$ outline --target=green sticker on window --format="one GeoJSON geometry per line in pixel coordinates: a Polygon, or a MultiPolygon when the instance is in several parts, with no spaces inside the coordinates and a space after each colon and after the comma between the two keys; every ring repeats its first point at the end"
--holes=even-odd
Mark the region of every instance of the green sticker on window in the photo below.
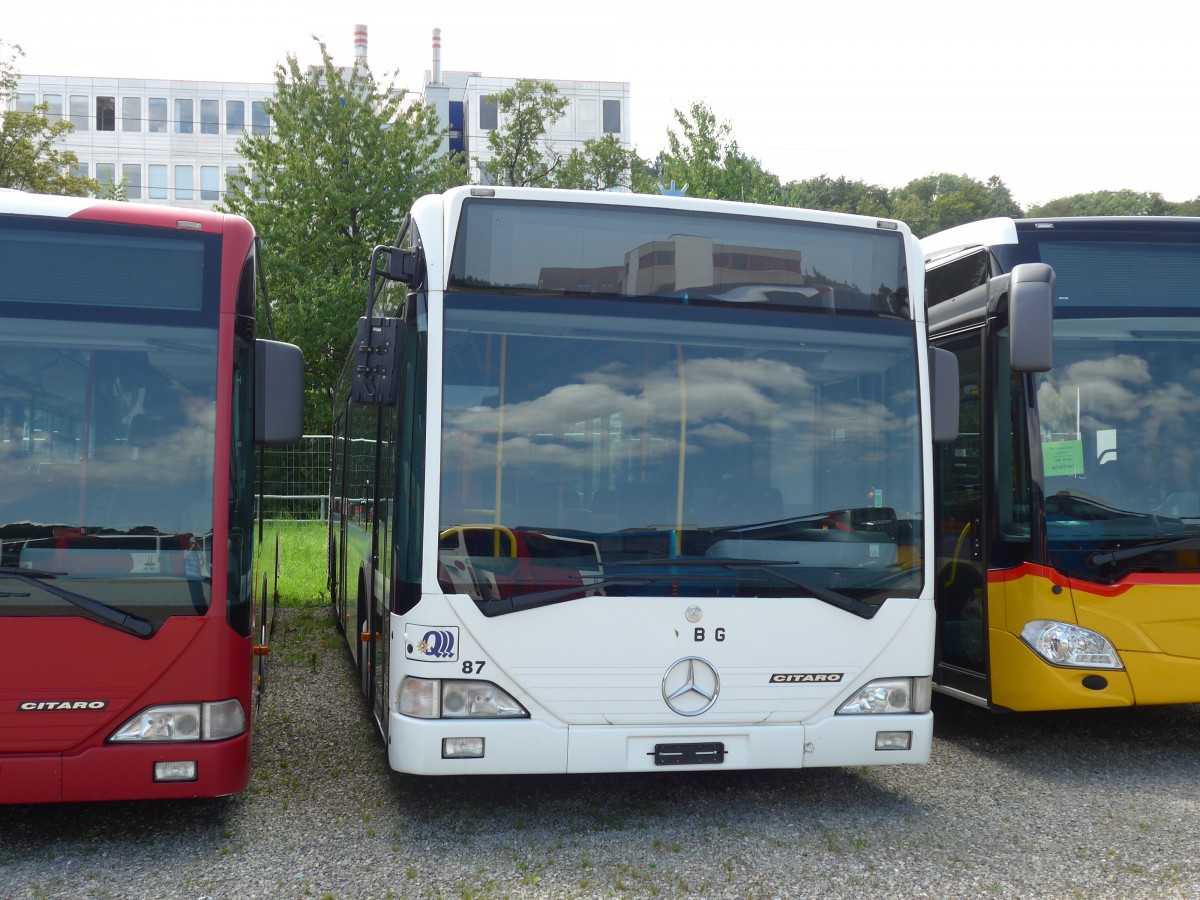
{"type": "Polygon", "coordinates": [[[1083,446],[1081,440],[1068,440],[1064,441],[1043,442],[1042,449],[1044,468],[1044,475],[1048,477],[1053,476],[1080,475],[1084,473],[1083,458],[1083,446]]]}

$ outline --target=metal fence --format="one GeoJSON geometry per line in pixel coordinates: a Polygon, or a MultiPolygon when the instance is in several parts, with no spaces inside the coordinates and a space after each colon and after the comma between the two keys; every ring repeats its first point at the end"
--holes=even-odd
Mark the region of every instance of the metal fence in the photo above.
{"type": "Polygon", "coordinates": [[[270,521],[326,520],[328,513],[328,494],[331,435],[304,435],[299,443],[294,445],[266,447],[261,458],[262,497],[264,518],[270,521]]]}

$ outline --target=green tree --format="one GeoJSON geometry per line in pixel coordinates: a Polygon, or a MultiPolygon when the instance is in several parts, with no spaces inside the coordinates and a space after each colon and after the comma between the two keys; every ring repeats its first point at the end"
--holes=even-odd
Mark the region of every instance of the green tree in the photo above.
{"type": "Polygon", "coordinates": [[[780,203],[780,187],[778,177],[766,171],[757,160],[741,152],[729,122],[718,121],[709,105],[696,100],[686,113],[678,109],[673,112],[679,131],[669,128],[667,132],[667,148],[659,155],[653,167],[659,177],[652,181],[642,178],[635,178],[635,189],[646,192],[656,192],[659,184],[674,182],[678,188],[686,187],[686,196],[774,204],[780,203]]]}
{"type": "Polygon", "coordinates": [[[7,109],[18,89],[20,78],[17,60],[24,55],[19,45],[0,40],[0,132],[0,186],[42,193],[82,196],[98,192],[100,186],[95,180],[74,174],[79,160],[73,152],[56,148],[57,144],[75,128],[68,120],[51,121],[47,104],[36,104],[29,113],[7,109]]]}
{"type": "Polygon", "coordinates": [[[559,188],[570,188],[601,191],[617,188],[631,188],[631,172],[635,155],[632,151],[624,149],[615,136],[609,133],[601,138],[585,141],[582,149],[572,149],[555,172],[555,186],[559,188]]]}
{"type": "Polygon", "coordinates": [[[476,161],[488,184],[549,187],[554,185],[556,172],[563,161],[562,155],[543,139],[550,127],[564,115],[569,104],[568,99],[559,95],[556,87],[549,81],[525,79],[491,97],[497,108],[499,126],[488,133],[488,145],[493,158],[483,162],[476,161]]]}
{"type": "Polygon", "coordinates": [[[764,168],[757,159],[742,152],[735,141],[730,145],[724,160],[725,175],[724,182],[725,188],[722,199],[777,205],[781,203],[781,185],[778,177],[764,168]]]}
{"type": "Polygon", "coordinates": [[[728,144],[732,142],[731,127],[728,122],[718,122],[712,110],[704,103],[697,101],[689,108],[690,116],[679,109],[673,111],[680,133],[671,128],[667,129],[667,149],[659,155],[659,170],[664,182],[672,181],[681,189],[686,188],[687,197],[718,198],[722,196],[723,157],[728,144]]]}
{"type": "Polygon", "coordinates": [[[631,182],[632,190],[636,193],[659,193],[658,184],[664,184],[663,177],[664,156],[661,152],[652,160],[644,159],[635,153],[631,160],[631,182]]]}
{"type": "Polygon", "coordinates": [[[1168,215],[1177,214],[1177,208],[1184,205],[1168,203],[1158,192],[1135,192],[1131,190],[1099,191],[1072,195],[1055,199],[1041,205],[1031,207],[1027,214],[1032,217],[1115,216],[1168,215]]]}
{"type": "Polygon", "coordinates": [[[1170,214],[1182,216],[1200,216],[1200,196],[1190,200],[1170,204],[1173,208],[1170,214]]]}
{"type": "Polygon", "coordinates": [[[1012,196],[1011,192],[1001,179],[993,174],[986,183],[988,200],[986,210],[986,216],[991,217],[1005,216],[1019,219],[1025,215],[1020,206],[1012,196]]]}
{"type": "Polygon", "coordinates": [[[119,181],[113,181],[106,184],[102,184],[100,189],[97,193],[98,198],[126,202],[128,201],[127,191],[128,185],[128,179],[124,177],[119,181]]]}
{"type": "Polygon", "coordinates": [[[985,183],[965,175],[940,173],[911,181],[904,187],[891,192],[891,216],[907,223],[916,235],[925,236],[958,225],[994,216],[1022,216],[1022,211],[1001,179],[993,176],[985,183]]]}
{"type": "Polygon", "coordinates": [[[784,205],[800,208],[876,216],[891,216],[889,191],[883,187],[841,177],[834,179],[825,174],[817,177],[783,185],[781,189],[781,201],[784,205]]]}
{"type": "Polygon", "coordinates": [[[441,137],[438,117],[431,106],[404,103],[405,93],[389,83],[382,88],[368,67],[343,69],[334,65],[324,43],[318,41],[323,64],[304,72],[293,54],[275,69],[276,92],[266,107],[274,123],[274,135],[246,133],[237,147],[248,163],[242,189],[229,192],[220,207],[248,218],[264,241],[267,282],[278,337],[297,343],[305,353],[308,384],[305,428],[324,434],[331,425],[332,396],[359,317],[364,314],[370,254],[373,246],[394,239],[401,217],[417,197],[467,181],[461,158],[439,156],[441,137]]]}

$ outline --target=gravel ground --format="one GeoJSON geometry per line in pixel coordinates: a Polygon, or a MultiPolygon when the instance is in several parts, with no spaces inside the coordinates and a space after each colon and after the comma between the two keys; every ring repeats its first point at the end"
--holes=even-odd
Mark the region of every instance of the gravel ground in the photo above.
{"type": "Polygon", "coordinates": [[[798,898],[1141,897],[1200,898],[1200,752],[1200,706],[997,717],[954,703],[939,703],[932,763],[928,766],[756,772],[444,780],[389,776],[350,668],[325,610],[283,609],[271,662],[272,680],[257,727],[255,777],[243,796],[215,801],[0,807],[0,898],[191,898],[794,897],[798,898]]]}

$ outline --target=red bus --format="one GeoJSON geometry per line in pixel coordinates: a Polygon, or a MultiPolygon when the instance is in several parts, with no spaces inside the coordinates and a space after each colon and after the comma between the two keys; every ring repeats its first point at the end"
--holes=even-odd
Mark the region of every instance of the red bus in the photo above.
{"type": "Polygon", "coordinates": [[[296,346],[256,338],[259,258],[253,229],[245,219],[215,213],[0,190],[0,680],[0,804],[216,796],[242,791],[250,777],[251,718],[274,612],[262,568],[272,562],[255,550],[263,532],[255,516],[256,445],[294,441],[302,431],[303,362],[296,346]]]}

